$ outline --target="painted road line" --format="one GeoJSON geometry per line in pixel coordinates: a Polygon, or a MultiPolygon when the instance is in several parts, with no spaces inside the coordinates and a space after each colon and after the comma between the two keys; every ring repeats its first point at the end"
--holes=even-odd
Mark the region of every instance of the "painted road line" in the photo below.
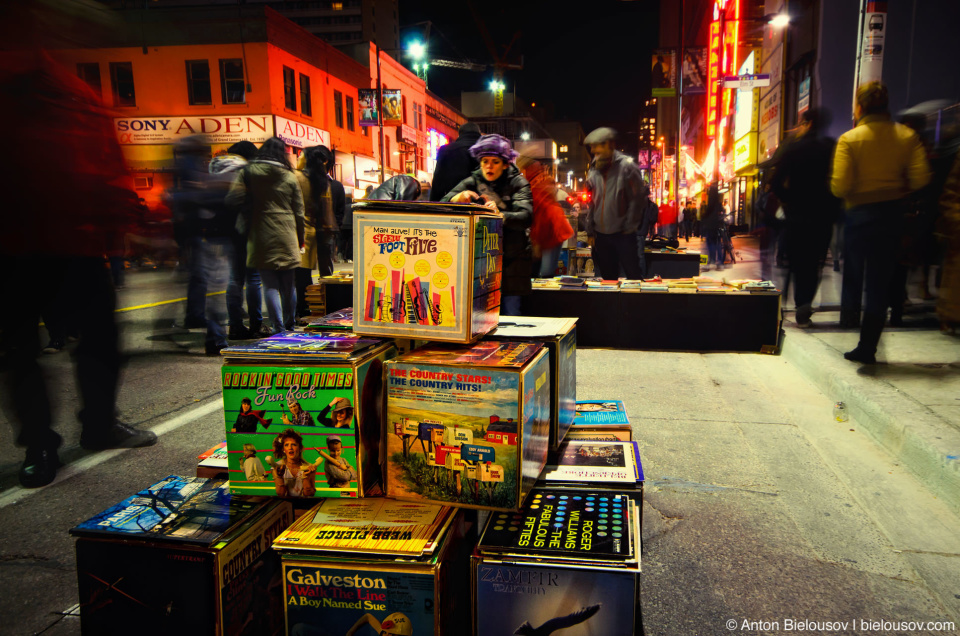
{"type": "MultiPolygon", "coordinates": [[[[115,309],[115,313],[120,313],[143,309],[183,302],[187,300],[185,296],[184,298],[180,298],[139,305],[135,306],[115,309]]],[[[206,293],[207,297],[223,294],[225,294],[225,291],[206,293]]]]}
{"type": "MultiPolygon", "coordinates": [[[[20,501],[31,495],[42,491],[111,460],[130,449],[112,449],[91,454],[84,457],[59,469],[55,480],[49,485],[43,488],[27,489],[17,485],[0,495],[0,509],[20,501]]],[[[158,437],[198,420],[222,408],[222,400],[218,398],[181,413],[149,429],[155,433],[158,437]]]]}

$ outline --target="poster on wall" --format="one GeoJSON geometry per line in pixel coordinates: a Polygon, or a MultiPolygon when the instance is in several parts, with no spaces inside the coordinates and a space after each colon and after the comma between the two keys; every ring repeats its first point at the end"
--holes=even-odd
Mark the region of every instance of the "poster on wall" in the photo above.
{"type": "Polygon", "coordinates": [[[360,126],[375,126],[379,125],[379,121],[378,102],[376,94],[376,89],[358,89],[359,119],[360,126]]]}
{"type": "Polygon", "coordinates": [[[676,95],[675,51],[670,50],[655,50],[652,56],[651,76],[652,96],[657,97],[670,97],[676,95]]]}
{"type": "Polygon", "coordinates": [[[692,47],[684,49],[684,57],[682,63],[682,94],[687,95],[705,94],[707,82],[707,51],[706,47],[692,47]]]}
{"type": "Polygon", "coordinates": [[[382,89],[382,117],[384,126],[400,126],[402,123],[402,101],[400,89],[382,89]]]}

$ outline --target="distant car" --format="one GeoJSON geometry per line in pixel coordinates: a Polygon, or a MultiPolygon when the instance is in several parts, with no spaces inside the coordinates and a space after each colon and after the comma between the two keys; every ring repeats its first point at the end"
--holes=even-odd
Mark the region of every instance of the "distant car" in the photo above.
{"type": "Polygon", "coordinates": [[[881,15],[874,15],[870,17],[868,25],[868,30],[871,31],[877,30],[878,31],[883,31],[884,27],[884,17],[881,15]]]}

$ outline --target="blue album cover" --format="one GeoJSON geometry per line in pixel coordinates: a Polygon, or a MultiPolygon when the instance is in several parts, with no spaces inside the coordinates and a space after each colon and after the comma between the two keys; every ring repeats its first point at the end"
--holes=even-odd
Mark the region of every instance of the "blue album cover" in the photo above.
{"type": "Polygon", "coordinates": [[[263,505],[263,500],[247,496],[231,495],[226,481],[194,477],[171,476],[84,521],[70,531],[74,534],[105,534],[118,536],[163,539],[209,545],[248,515],[263,505]]]}
{"type": "Polygon", "coordinates": [[[573,426],[586,425],[597,425],[630,424],[623,401],[618,400],[577,400],[576,405],[576,411],[573,426]]]}
{"type": "Polygon", "coordinates": [[[565,636],[632,636],[634,632],[635,613],[637,606],[637,579],[634,574],[599,570],[558,568],[479,561],[476,567],[477,634],[490,635],[523,634],[561,634],[565,636]]]}

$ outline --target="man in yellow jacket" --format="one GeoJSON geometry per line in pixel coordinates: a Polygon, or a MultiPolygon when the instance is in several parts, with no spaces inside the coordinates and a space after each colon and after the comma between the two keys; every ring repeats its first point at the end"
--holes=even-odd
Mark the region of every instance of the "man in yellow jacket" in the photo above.
{"type": "Polygon", "coordinates": [[[857,327],[860,322],[861,299],[866,282],[866,299],[858,347],[844,354],[845,359],[867,364],[875,363],[875,353],[886,319],[906,205],[906,196],[929,183],[931,172],[920,139],[910,128],[890,121],[888,89],[879,82],[870,82],[858,88],[855,109],[856,127],[841,136],[836,147],[831,183],[832,194],[844,200],[846,209],[844,247],[845,259],[841,300],[841,327],[857,327]]]}

